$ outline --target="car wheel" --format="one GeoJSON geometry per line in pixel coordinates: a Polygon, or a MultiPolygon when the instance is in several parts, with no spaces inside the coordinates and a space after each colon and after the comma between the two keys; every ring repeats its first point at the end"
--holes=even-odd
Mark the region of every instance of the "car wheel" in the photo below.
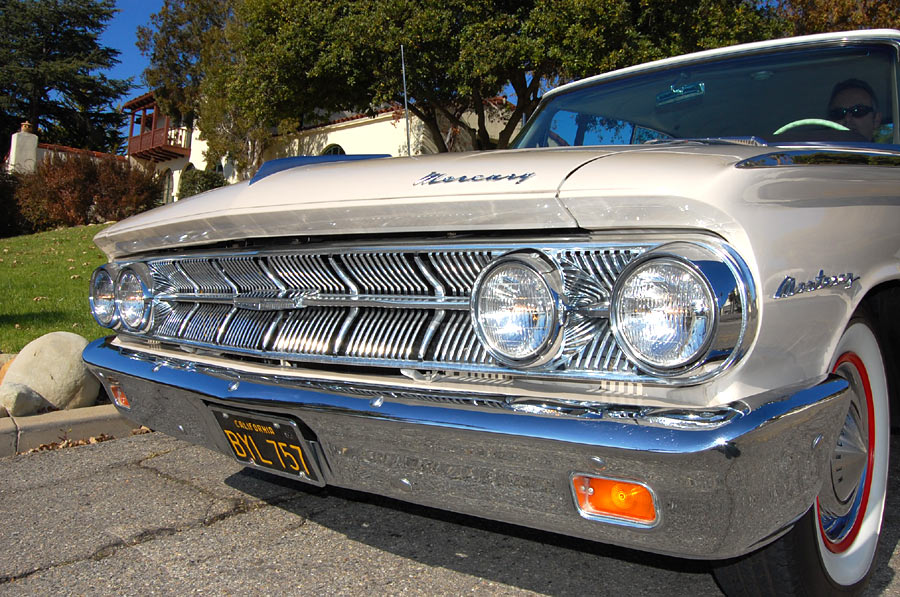
{"type": "Polygon", "coordinates": [[[829,475],[825,480],[816,502],[789,532],[771,544],[747,556],[720,564],[713,570],[717,580],[726,595],[853,595],[861,592],[871,573],[881,529],[886,491],[890,431],[887,376],[878,341],[866,317],[855,317],[848,325],[839,342],[830,370],[847,379],[851,387],[851,402],[836,445],[831,454],[829,475]]]}

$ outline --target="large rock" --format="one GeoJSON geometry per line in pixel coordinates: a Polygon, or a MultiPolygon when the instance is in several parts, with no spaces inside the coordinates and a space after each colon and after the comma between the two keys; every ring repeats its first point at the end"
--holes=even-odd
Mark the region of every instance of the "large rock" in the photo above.
{"type": "Polygon", "coordinates": [[[42,396],[27,386],[19,383],[6,382],[0,385],[0,409],[11,416],[16,417],[31,415],[38,413],[40,410],[49,408],[52,405],[42,396]]]}
{"type": "MultiPolygon", "coordinates": [[[[81,358],[82,349],[87,345],[87,340],[76,334],[68,332],[53,332],[36,339],[24,347],[10,366],[2,383],[0,389],[9,384],[19,384],[25,386],[41,396],[54,407],[60,409],[69,409],[93,405],[98,397],[100,385],[98,381],[85,367],[81,358]]],[[[17,416],[8,405],[4,404],[13,416],[17,416]]]]}

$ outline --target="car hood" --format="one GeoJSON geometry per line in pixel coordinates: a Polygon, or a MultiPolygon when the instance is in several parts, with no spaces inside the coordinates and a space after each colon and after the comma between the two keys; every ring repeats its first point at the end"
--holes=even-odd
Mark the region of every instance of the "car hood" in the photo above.
{"type": "MultiPolygon", "coordinates": [[[[544,229],[568,229],[647,225],[648,210],[664,209],[683,214],[684,189],[697,190],[698,173],[704,181],[736,160],[760,152],[749,148],[696,146],[690,147],[613,147],[522,150],[390,158],[300,166],[275,173],[250,183],[244,182],[208,192],[131,217],[100,232],[94,241],[111,259],[141,252],[251,238],[361,234],[456,232],[544,229]],[[633,201],[636,190],[653,198],[650,203],[633,201]],[[685,154],[706,155],[704,160],[687,160],[685,154]],[[673,177],[689,186],[672,185],[673,177]]],[[[685,225],[676,216],[671,225],[685,225]]],[[[703,208],[704,218],[716,216],[703,208]]]]}

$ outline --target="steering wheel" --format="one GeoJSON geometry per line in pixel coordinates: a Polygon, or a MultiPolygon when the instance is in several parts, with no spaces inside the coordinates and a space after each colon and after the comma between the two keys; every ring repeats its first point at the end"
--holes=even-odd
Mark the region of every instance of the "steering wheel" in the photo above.
{"type": "Polygon", "coordinates": [[[805,126],[817,126],[829,128],[840,131],[848,131],[848,128],[836,122],[830,120],[817,118],[808,118],[804,119],[801,119],[790,122],[781,127],[772,134],[778,135],[798,127],[805,126]]]}

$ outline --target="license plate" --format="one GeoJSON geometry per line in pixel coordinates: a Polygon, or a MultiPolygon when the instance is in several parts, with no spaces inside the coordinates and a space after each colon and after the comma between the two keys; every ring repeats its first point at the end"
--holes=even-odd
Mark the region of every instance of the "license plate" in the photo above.
{"type": "Polygon", "coordinates": [[[310,457],[309,444],[304,440],[296,423],[292,421],[259,413],[251,414],[211,407],[217,421],[222,430],[234,456],[240,463],[274,472],[283,475],[321,484],[321,477],[315,462],[310,457]]]}

